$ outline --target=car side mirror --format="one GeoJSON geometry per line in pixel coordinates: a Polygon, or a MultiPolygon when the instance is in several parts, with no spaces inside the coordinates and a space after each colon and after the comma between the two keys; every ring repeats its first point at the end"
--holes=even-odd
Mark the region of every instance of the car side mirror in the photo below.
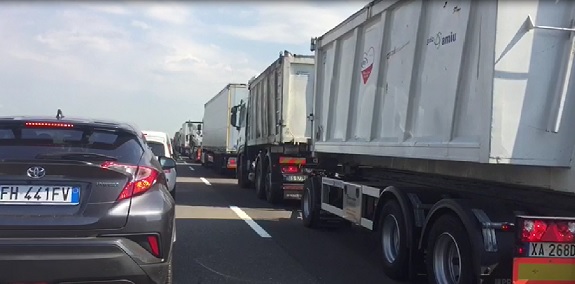
{"type": "Polygon", "coordinates": [[[202,130],[202,125],[200,124],[197,125],[197,130],[200,131],[202,130]]]}
{"type": "Polygon", "coordinates": [[[161,165],[163,170],[176,168],[176,162],[174,159],[167,157],[163,156],[159,156],[158,159],[161,165]]]}

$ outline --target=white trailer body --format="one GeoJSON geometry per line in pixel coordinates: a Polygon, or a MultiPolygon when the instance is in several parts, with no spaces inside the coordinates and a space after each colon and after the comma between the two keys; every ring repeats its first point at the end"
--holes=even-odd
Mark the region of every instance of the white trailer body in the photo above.
{"type": "Polygon", "coordinates": [[[315,51],[314,95],[312,149],[316,164],[309,165],[302,198],[302,222],[308,227],[324,225],[334,220],[356,224],[377,232],[383,268],[390,278],[403,279],[426,275],[428,283],[520,283],[559,280],[575,283],[575,173],[572,167],[575,141],[575,86],[572,71],[575,51],[575,1],[456,1],[376,0],[321,37],[312,39],[311,49],[315,51]],[[570,263],[565,271],[557,272],[557,264],[570,263]]]}
{"type": "Polygon", "coordinates": [[[215,150],[222,152],[231,152],[237,150],[238,131],[230,123],[230,111],[232,106],[239,104],[241,100],[246,100],[248,96],[247,86],[244,84],[229,84],[205,104],[204,110],[203,127],[203,138],[202,143],[203,148],[215,150]]]}
{"type": "Polygon", "coordinates": [[[575,140],[575,128],[569,126],[575,121],[575,92],[572,78],[573,40],[568,30],[531,28],[530,21],[537,26],[570,27],[574,4],[569,1],[476,1],[451,1],[452,7],[440,1],[378,1],[371,8],[362,10],[317,40],[316,47],[317,74],[314,107],[314,150],[318,152],[383,157],[376,163],[395,168],[536,186],[565,191],[574,191],[575,174],[570,170],[575,140]],[[472,162],[463,166],[455,162],[472,162]]]}
{"type": "Polygon", "coordinates": [[[202,162],[207,163],[214,163],[217,168],[235,168],[235,158],[229,159],[234,156],[238,148],[238,143],[239,133],[238,129],[231,125],[230,115],[232,107],[239,104],[247,99],[248,95],[247,85],[230,83],[204,105],[204,109],[202,147],[202,162]]]}
{"type": "Polygon", "coordinates": [[[248,112],[249,126],[247,136],[247,146],[271,144],[296,143],[307,143],[310,138],[310,121],[306,118],[311,112],[313,89],[314,56],[294,55],[286,51],[284,56],[282,56],[272,64],[263,72],[249,82],[249,93],[248,112]]]}

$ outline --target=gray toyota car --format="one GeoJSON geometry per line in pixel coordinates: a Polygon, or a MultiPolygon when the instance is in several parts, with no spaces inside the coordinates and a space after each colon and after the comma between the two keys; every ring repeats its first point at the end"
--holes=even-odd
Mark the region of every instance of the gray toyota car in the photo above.
{"type": "Polygon", "coordinates": [[[172,283],[172,247],[176,237],[175,224],[175,203],[168,190],[163,169],[176,168],[176,161],[166,157],[156,158],[146,145],[141,131],[129,124],[97,120],[36,117],[0,117],[0,283],[172,283]]]}

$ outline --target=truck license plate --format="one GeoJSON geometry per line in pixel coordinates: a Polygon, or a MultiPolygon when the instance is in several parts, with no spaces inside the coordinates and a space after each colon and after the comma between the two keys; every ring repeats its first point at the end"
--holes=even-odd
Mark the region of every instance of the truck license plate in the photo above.
{"type": "Polygon", "coordinates": [[[292,175],[288,176],[285,176],[286,180],[286,181],[295,182],[304,182],[307,176],[303,175],[292,175]]]}
{"type": "Polygon", "coordinates": [[[571,243],[529,243],[529,252],[528,257],[536,257],[559,258],[575,258],[575,244],[571,243]]]}

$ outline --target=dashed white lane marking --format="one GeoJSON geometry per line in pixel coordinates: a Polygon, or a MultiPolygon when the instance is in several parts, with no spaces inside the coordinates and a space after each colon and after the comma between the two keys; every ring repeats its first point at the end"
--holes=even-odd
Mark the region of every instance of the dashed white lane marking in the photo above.
{"type": "Polygon", "coordinates": [[[242,219],[259,235],[264,238],[271,238],[271,235],[270,235],[250,217],[244,211],[239,208],[235,206],[230,206],[230,210],[231,209],[242,219]]]}
{"type": "Polygon", "coordinates": [[[202,177],[200,177],[200,180],[206,184],[207,185],[211,185],[211,183],[206,179],[202,177]]]}
{"type": "Polygon", "coordinates": [[[195,171],[195,169],[191,166],[189,166],[189,168],[191,171],[195,171]]]}

